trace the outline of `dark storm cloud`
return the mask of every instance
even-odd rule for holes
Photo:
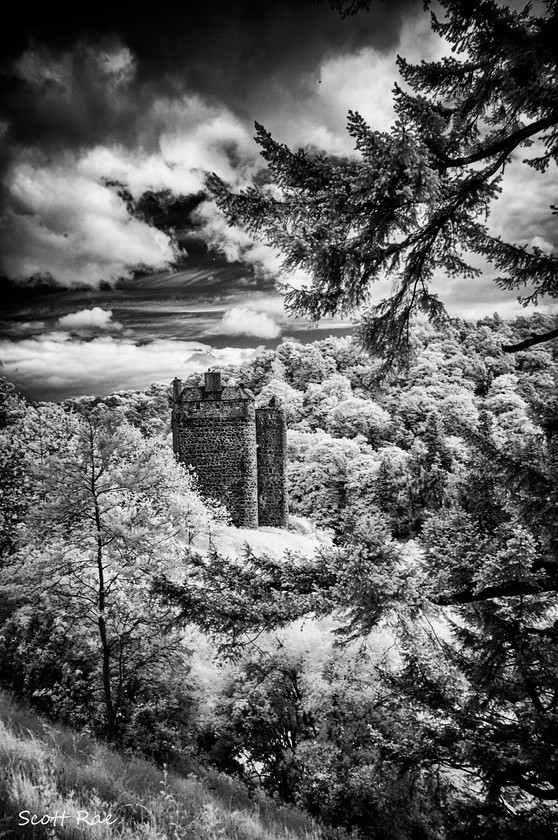
[[[52,45],[41,42],[31,44],[11,64],[5,75],[1,113],[8,122],[9,140],[18,145],[40,145],[45,152],[64,146],[76,147],[93,145],[108,138],[115,140],[133,140],[137,117],[149,103],[152,97],[149,91],[135,85],[132,96],[107,97],[106,79],[112,75],[118,81],[118,71],[102,66],[102,59],[120,48],[120,42],[115,38],[104,38],[95,44],[95,49],[87,41],[78,41],[61,54]],[[129,71],[133,71],[133,60],[129,55]]]
[[[386,51],[397,46],[403,18],[413,6],[417,13],[420,5],[409,0],[376,3],[372,11],[342,20],[325,2],[316,3],[311,0],[282,0],[275,2],[244,0],[240,2],[163,5],[145,4],[138,13],[106,3],[52,15],[52,6],[31,15],[23,3],[14,8],[15,19],[2,36],[3,69],[2,112],[9,125],[10,137],[15,143],[52,145],[58,141],[79,147],[108,139],[133,142],[148,140],[140,117],[151,101],[162,96],[176,98],[186,91],[200,93],[207,101],[225,104],[237,114],[252,121],[268,110],[270,94],[288,94],[294,100],[305,97],[318,80],[315,76],[322,60],[370,46]],[[99,84],[99,63],[91,47],[111,49],[118,43],[126,47],[135,63],[133,89],[127,98],[107,99],[104,85]],[[37,64],[34,81],[22,78],[21,57],[31,49]],[[66,73],[48,73],[46,67],[64,60]],[[154,140],[158,131],[151,121],[150,128]]]

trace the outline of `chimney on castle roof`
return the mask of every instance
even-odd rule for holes
[[[216,371],[209,370],[205,372],[205,392],[221,392],[222,388],[221,379],[221,371]]]
[[[173,387],[173,398],[175,402],[179,401],[182,390],[182,382],[177,376],[173,381],[172,385]]]

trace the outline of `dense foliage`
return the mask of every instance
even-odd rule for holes
[[[384,804],[403,796],[401,772],[413,772],[412,788],[419,797],[429,790],[432,819],[449,795],[456,825],[444,829],[449,837],[467,822],[482,837],[503,829],[542,837],[555,831],[557,786],[556,592],[558,584],[556,556],[556,361],[550,349],[529,349],[512,357],[501,352],[502,343],[519,342],[534,330],[552,330],[554,319],[539,316],[507,323],[494,316],[474,326],[458,320],[442,334],[425,325],[415,327],[411,335],[412,359],[409,369],[388,384],[377,385],[378,361],[367,359],[349,341],[330,339],[307,348],[289,341],[279,346],[274,360],[265,352],[240,373],[262,401],[273,396],[288,407],[291,511],[331,531],[334,547],[320,551],[320,570],[306,564],[306,574],[293,579],[294,565],[281,574],[280,565],[254,560],[259,573],[257,596],[261,603],[263,587],[273,593],[266,620],[281,622],[284,614],[273,604],[289,593],[302,614],[336,615],[340,640],[364,638],[388,621],[400,658],[396,666],[373,668],[384,721],[367,712],[362,757],[375,794],[393,770],[398,780],[384,796]],[[348,790],[349,781],[337,764],[328,764],[320,751],[320,768],[302,758],[319,747],[324,719],[320,716],[300,734],[303,743],[284,745],[282,771],[271,758],[262,783],[285,794],[285,772],[293,799],[312,808],[302,778],[316,785],[325,772],[327,789]],[[292,696],[272,655],[273,684],[250,659],[247,673],[256,678],[258,698],[265,687],[266,716]],[[230,720],[211,752],[228,770],[235,766],[251,735]],[[363,827],[357,812],[365,800],[362,778],[358,794],[329,811],[329,819],[348,828]],[[245,675],[232,685],[235,708],[249,690]],[[298,717],[311,714],[300,695]],[[280,685],[285,693],[280,705],[273,698]],[[259,746],[250,754],[265,764]],[[257,734],[261,737],[265,719],[258,718]],[[180,604],[180,585],[171,593]]]
[[[378,384],[378,360],[367,356],[349,339],[330,339],[307,346],[289,340],[223,376],[247,382],[261,405],[273,398],[289,408],[289,473],[293,530],[322,535],[315,557],[249,550],[234,556],[217,548],[223,513],[199,497],[192,478],[173,461],[168,433],[169,405],[162,389],[54,405],[26,406],[6,383],[2,437],[6,467],[2,498],[2,681],[54,717],[90,727],[131,749],[141,748],[163,762],[185,747],[204,761],[314,815],[332,837],[460,840],[466,838],[557,836],[558,744],[556,499],[556,359],[549,344],[508,356],[500,346],[555,327],[552,317],[504,322],[494,316],[474,325],[458,320],[442,334],[425,324],[415,324],[411,336],[412,357],[408,371]]]
[[[7,461],[17,464],[23,480],[14,497],[12,473],[6,470],[2,514],[6,523],[0,583],[5,622],[0,648],[4,683],[34,699],[41,709],[76,724],[87,724],[113,741],[141,737],[145,748],[152,739],[155,754],[167,744],[181,741],[179,723],[185,732],[193,697],[187,679],[187,659],[170,610],[158,604],[150,590],[150,581],[162,570],[172,577],[194,532],[211,531],[226,514],[201,499],[192,480],[157,437],[149,437],[127,422],[124,410],[86,401],[62,407],[46,404],[24,408],[20,402],[11,411],[2,437]]]

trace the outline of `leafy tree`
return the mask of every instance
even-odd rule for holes
[[[373,659],[356,645],[342,650],[334,645],[330,631],[335,625],[328,621],[296,623],[279,632],[259,635],[257,645],[245,649],[239,662],[230,671],[216,702],[201,742],[210,761],[220,769],[240,775],[247,783],[259,786],[282,799],[304,807],[319,820],[324,837],[344,837],[410,840],[421,833],[418,826],[441,821],[436,809],[436,796],[426,789],[420,772],[410,768],[405,774],[389,757],[389,748],[394,740],[394,719],[386,708],[386,693],[376,677]],[[378,641],[388,645],[392,641],[379,636]]]
[[[284,367],[286,380],[296,389],[304,391],[310,383],[320,383],[332,376],[336,371],[336,362],[332,357],[324,354],[319,344],[303,345],[294,340],[281,342],[277,349],[276,354],[279,361]]]
[[[24,448],[17,434],[18,424],[25,415],[26,407],[25,402],[20,398],[12,384],[1,377],[0,382],[0,569],[14,548],[18,524],[26,508],[26,477],[24,467]]]
[[[329,427],[332,432],[341,437],[354,437],[360,434],[367,438],[372,445],[378,445],[386,435],[389,420],[389,416],[385,410],[370,399],[363,399],[355,396],[351,396],[340,401],[332,411]]]
[[[64,407],[71,409],[74,405],[80,412],[101,405],[120,411],[125,421],[134,427],[139,428],[144,436],[149,437],[165,434],[168,430],[168,418],[172,405],[172,398],[170,386],[160,384],[152,384],[146,391],[124,391],[113,393],[105,397],[85,397],[65,400]]]
[[[342,533],[346,516],[346,510],[349,500],[350,464],[358,462],[363,455],[370,454],[371,450],[361,435],[351,439],[333,437],[325,432],[309,433],[292,431],[289,435],[289,496],[291,507],[293,513],[313,519],[320,527],[333,529],[338,533]]]
[[[403,672],[388,678],[415,711],[419,726],[430,745],[431,756],[444,765],[476,772],[484,783],[488,803],[506,801],[519,811],[531,808],[533,796],[544,801],[558,798],[556,766],[556,694],[555,597],[538,594],[533,586],[533,595],[502,598],[486,598],[487,592],[505,591],[522,579],[528,587],[537,579],[536,569],[541,560],[541,543],[531,529],[526,528],[509,496],[488,483],[472,488],[473,502],[469,512],[457,509],[432,515],[425,525],[422,536],[427,574],[436,581],[432,601],[440,600],[440,593],[462,590],[464,603],[445,615],[444,626],[429,634],[426,623],[421,634],[415,621],[404,628]],[[426,594],[428,583],[415,580],[416,591]]]
[[[170,576],[182,560],[192,522],[203,517],[208,528],[214,516],[199,497],[188,474],[174,460],[170,450],[126,423],[122,413],[101,404],[78,411],[64,411],[61,407],[45,405],[28,411],[21,432],[25,445],[27,473],[31,475],[29,505],[18,532],[17,548],[2,572],[2,591],[22,605],[17,612],[18,632],[11,632],[15,641],[22,639],[38,658],[51,659],[44,642],[44,626],[31,627],[34,612],[45,612],[59,635],[67,635],[80,657],[90,659],[93,724],[110,739],[122,737],[131,709],[159,694],[157,687],[173,668],[188,673],[179,636],[172,626],[172,611],[158,603],[150,591],[150,580],[164,569]],[[53,707],[63,681],[54,676],[42,688],[51,687]],[[20,666],[30,674],[34,664],[28,660]]]
[[[50,605],[36,603],[40,608],[27,615],[21,610],[12,612],[12,616],[3,622],[0,644],[1,682],[21,697],[29,698],[38,710],[53,719],[61,720],[77,728],[90,727],[98,731],[102,729],[97,698],[91,688],[96,683],[96,668],[91,648],[83,643],[83,639],[72,631],[72,619]]]
[[[510,433],[521,436],[532,435],[537,431],[529,415],[527,402],[517,392],[518,377],[508,374],[504,374],[494,378],[484,400],[484,408],[489,411],[495,417],[504,437],[509,439]]]
[[[347,467],[346,494],[347,499],[346,520],[343,531],[349,531],[353,521],[370,515],[377,502],[377,487],[380,474],[381,463],[378,452],[372,454],[363,454],[349,463]],[[380,509],[385,512],[383,508]]]
[[[445,17],[431,16],[432,28],[453,48],[451,56],[414,65],[399,57],[398,68],[406,87],[394,86],[395,122],[390,132],[374,131],[358,113],[349,112],[348,130],[355,143],[357,155],[347,158],[290,149],[275,139],[259,124],[256,138],[269,171],[266,183],[233,195],[216,175],[208,177],[208,186],[229,222],[244,225],[248,232],[265,240],[284,254],[284,270],[304,269],[312,279],[310,287],[289,290],[285,300],[294,312],[315,318],[350,311],[369,303],[371,283],[388,274],[396,280],[393,295],[370,308],[359,329],[364,344],[393,363],[407,351],[410,319],[414,312],[424,312],[437,326],[448,320],[443,303],[429,290],[434,274],[468,278],[478,274],[468,255],[479,254],[502,272],[497,281],[503,288],[523,290],[525,303],[536,303],[541,296],[558,296],[558,256],[540,249],[501,240],[491,234],[484,221],[497,197],[507,164],[531,148],[524,164],[543,174],[558,160],[557,62],[558,8],[557,0],[544,0],[544,12],[536,15],[529,5],[519,12],[493,0],[439,0]],[[346,14],[371,7],[372,0],[333,0],[332,5]],[[554,329],[504,349],[523,349],[558,335]]]
[[[286,382],[280,379],[271,379],[261,390],[256,399],[256,408],[268,406],[273,399],[276,406],[284,409],[286,418],[287,426],[291,426],[301,419],[303,399],[303,394],[292,387]]]
[[[351,384],[346,376],[335,373],[320,383],[309,383],[305,390],[303,402],[309,424],[312,429],[327,429],[330,424],[332,411],[338,406],[339,402],[352,396]]]
[[[305,708],[304,699],[305,690],[302,663],[299,657],[288,657],[280,650],[273,654],[250,658],[237,673],[227,688],[220,712],[225,717],[231,758],[237,770],[241,768],[243,777],[248,781],[257,781],[284,801],[293,803],[303,770],[297,754],[300,741],[311,735],[314,728],[312,719]]]

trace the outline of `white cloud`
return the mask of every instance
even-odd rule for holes
[[[215,333],[230,335],[239,335],[252,336],[271,339],[278,337],[282,329],[273,319],[263,312],[257,312],[246,307],[237,306],[232,308],[226,312],[218,323],[215,328]]]
[[[64,160],[52,165],[36,165],[21,161],[13,166],[8,176],[7,191],[9,207],[2,221],[4,248],[3,270],[12,278],[23,278],[36,274],[49,274],[62,284],[68,286],[84,284],[94,287],[102,280],[111,281],[131,275],[133,268],[144,265],[151,266],[154,270],[167,268],[175,256],[171,241],[167,235],[130,216],[125,203],[114,191],[80,173],[78,162],[67,155]]]
[[[250,297],[244,300],[239,300],[239,305],[245,305],[255,312],[262,312],[282,322],[286,317],[283,295],[275,294],[260,294],[258,297],[251,293]]]
[[[396,63],[396,55],[371,47],[352,54],[336,55],[324,61],[317,75],[314,97],[299,103],[299,109],[294,120],[291,102],[290,113],[281,112],[266,125],[278,139],[295,144],[311,144],[332,154],[349,154],[354,152],[354,140],[345,132],[348,110],[359,112],[374,130],[389,131],[395,117],[393,106],[393,88],[396,81],[402,84]],[[429,15],[408,16],[403,25],[398,52],[412,62],[435,60],[449,53],[449,45],[431,30]]]
[[[556,194],[558,187],[558,169],[551,167],[543,174],[521,162],[527,150],[521,150],[508,165],[502,184],[502,192],[494,203],[489,220],[489,228],[494,234],[502,236],[504,240],[522,245],[546,242],[543,250],[550,250],[558,244],[558,235],[556,229],[556,217],[550,212],[550,205],[555,204]],[[534,157],[542,151],[542,146],[538,143],[529,149],[529,157]]]
[[[281,267],[283,258],[277,250],[253,238],[240,226],[230,227],[214,201],[204,201],[196,210],[196,218],[201,224],[200,232],[203,237],[210,247],[223,255],[228,262],[242,261],[253,266],[267,276],[278,278],[281,273]]]
[[[339,127],[346,124],[348,110],[358,111],[367,120],[371,123],[374,130],[388,131],[394,119],[392,88],[398,75],[393,56],[386,56],[373,49],[365,49],[354,55],[347,55],[335,57],[324,63],[321,69],[321,79],[320,92],[327,110],[327,118],[330,122],[334,116]],[[333,132],[330,139],[321,125],[308,131],[308,140],[334,153],[351,153],[354,149],[354,140],[345,132]]]
[[[148,189],[169,189],[176,194],[196,193],[203,187],[204,171],[214,171],[236,188],[246,185],[262,162],[250,129],[223,106],[214,105],[195,95],[153,98],[152,93],[142,90],[146,102],[140,119],[132,108],[139,140],[132,149],[117,141],[84,151],[54,155],[48,162],[33,149],[19,150],[7,175],[6,192],[8,208],[0,229],[6,251],[2,270],[14,278],[49,273],[67,287],[84,283],[94,287],[102,281],[130,275],[136,266],[168,267],[175,255],[169,236],[130,216],[125,202],[101,182],[106,177],[124,182],[136,198]],[[336,154],[352,153],[354,143],[345,130],[347,109],[358,110],[374,129],[387,130],[394,119],[392,89],[398,74],[393,54],[370,48],[325,60],[307,94],[296,101],[286,92],[267,100],[260,118],[278,140],[293,144],[308,143]],[[38,49],[28,50],[19,61],[19,73],[38,94],[62,109],[80,101],[80,82],[84,72],[98,95],[114,104],[114,111],[127,111],[135,83],[135,59],[128,49],[117,44],[54,56]],[[558,176],[554,169],[543,176],[514,161],[508,166],[502,193],[490,216],[490,230],[514,242],[535,244],[547,251],[558,244],[548,205],[554,202]],[[240,259],[255,266],[265,274],[300,289],[309,282],[302,271],[288,278],[281,275],[281,254],[252,238],[242,229],[229,227],[213,202],[205,202],[198,210],[205,239],[232,261]],[[482,280],[454,282],[443,278],[436,284],[453,312],[481,313],[479,307],[517,312],[518,305],[489,282],[492,270]],[[410,60],[435,60],[448,51],[445,42],[431,32],[428,16],[410,17],[403,27],[399,52]],[[236,308],[224,314],[218,328],[230,334],[274,338],[281,332],[278,324],[255,303]],[[382,296],[376,286],[373,298]],[[106,328],[100,322],[89,327]],[[62,320],[60,327],[73,328]]]
[[[148,153],[141,148],[129,149],[120,144],[97,146],[86,153],[78,162],[78,170],[86,177],[96,180],[107,177],[124,182],[134,197],[140,197],[147,189],[158,190],[170,189],[175,194],[194,194],[204,189],[205,172],[215,172],[228,182],[239,185],[247,183],[257,164],[258,152],[250,133],[233,114],[223,107],[218,108],[204,102],[200,97],[192,95],[173,100],[157,99],[143,117],[147,132],[161,126],[157,139],[157,149]]]
[[[95,47],[84,45],[55,56],[41,46],[27,50],[18,61],[18,74],[36,93],[35,102],[48,98],[49,107],[62,116],[77,113],[72,104],[81,100],[83,84],[95,102],[107,102],[107,116],[131,112],[138,138],[131,149],[122,142],[100,143],[89,150],[61,153],[45,161],[38,150],[30,148],[17,152],[6,182],[8,205],[2,232],[5,244],[3,270],[11,277],[22,278],[35,274],[49,274],[65,286],[95,285],[129,275],[135,267],[146,265],[158,271],[168,266],[175,256],[170,238],[129,215],[125,202],[102,183],[105,178],[123,182],[137,199],[147,190],[170,190],[175,194],[191,194],[202,190],[206,171],[213,171],[236,188],[248,184],[262,162],[251,130],[224,106],[212,104],[193,94],[156,98],[143,90],[146,100],[140,118],[130,102],[137,85],[135,60],[129,49],[116,42]],[[395,75],[393,59],[371,50],[327,61],[321,70],[322,82],[291,112],[293,101],[284,91],[271,110],[266,104],[262,118],[269,117],[277,137],[295,143],[309,143],[338,154],[351,149],[352,142],[345,132],[346,108],[359,108],[367,115],[365,104],[372,105],[374,114],[392,118],[390,84],[387,80]],[[205,206],[205,236],[231,261],[241,258],[274,278],[280,274],[281,256],[271,248],[250,238],[243,230],[230,230],[212,203]],[[275,131],[273,121],[278,118],[282,128]]]
[[[11,165],[4,178],[6,204],[0,232],[4,241],[2,271],[16,279],[49,274],[64,286],[91,285],[129,276],[135,268],[147,266],[155,270],[167,269],[176,257],[170,237],[131,215],[124,201],[104,183],[106,178],[124,183],[136,199],[146,191],[170,189],[174,194],[192,194],[202,190],[206,171],[214,171],[234,185],[245,185],[259,164],[258,151],[247,128],[226,107],[209,104],[196,95],[156,98],[151,91],[140,89],[146,101],[141,113],[134,103],[138,95],[134,57],[126,47],[116,43],[95,47],[80,44],[72,51],[55,56],[42,46],[25,51],[15,69],[27,84],[33,106],[48,111],[51,120],[58,116],[67,129],[87,131],[87,106],[100,109],[98,136],[122,136],[122,114],[130,113],[129,149],[124,142],[99,143],[91,149],[53,152],[48,159],[34,146],[14,148]]]
[[[98,329],[119,330],[123,329],[122,325],[118,322],[112,322],[112,310],[104,310],[100,307],[94,307],[91,309],[86,309],[63,316],[58,319],[58,323],[60,327],[72,330],[87,329]]]
[[[105,395],[113,391],[133,388],[142,390],[154,382],[170,383],[174,377],[185,378],[191,373],[202,372],[212,365],[240,365],[255,353],[253,349],[227,347],[218,349],[202,342],[159,340],[139,346],[129,340],[103,335],[90,341],[71,340],[66,332],[16,342],[0,341],[0,356],[3,364],[2,373],[24,393],[31,394],[34,399],[63,399],[69,396],[96,394]]]
[[[537,248],[546,253],[554,253],[556,250],[555,246],[547,240],[540,236],[535,235],[531,241],[530,245]]]

